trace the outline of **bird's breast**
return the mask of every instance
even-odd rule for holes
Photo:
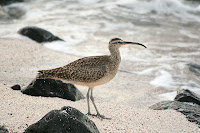
[[[116,73],[112,73],[114,74],[108,74],[103,77],[100,79],[94,82],[91,82],[86,85],[92,87],[93,87],[105,84],[107,83],[115,77]]]

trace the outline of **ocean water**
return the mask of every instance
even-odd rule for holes
[[[188,64],[200,64],[200,2],[181,0],[57,0],[53,1],[45,0],[26,0],[22,3],[15,3],[4,7],[5,11],[12,7],[18,7],[26,13],[20,19],[4,20],[0,20],[0,37],[13,37],[23,39],[28,39],[17,34],[18,30],[26,26],[37,26],[45,29],[65,40],[67,42],[61,42],[45,43],[44,46],[50,49],[61,52],[82,57],[87,56],[108,54],[107,45],[110,39],[114,37],[118,37],[124,40],[138,42],[145,44],[149,49],[144,49],[137,46],[133,47],[129,46],[121,48],[122,60],[131,62],[134,64],[133,68],[125,69],[120,66],[120,71],[122,71],[137,75],[143,75],[152,77],[150,84],[156,87],[170,90],[170,92],[160,95],[160,98],[165,99],[172,100],[176,94],[176,91],[180,89],[189,89],[199,94],[200,94],[200,78],[189,72]]]

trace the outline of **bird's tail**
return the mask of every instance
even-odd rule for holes
[[[57,68],[48,70],[42,70],[38,71],[38,73],[36,77],[37,78],[41,79],[52,78],[57,78],[60,72],[61,70],[62,72],[62,67],[59,67],[61,68]]]
[[[48,70],[41,70],[39,71],[38,72],[38,73],[36,77],[37,79],[41,79],[52,78],[54,77],[54,73],[52,71]]]

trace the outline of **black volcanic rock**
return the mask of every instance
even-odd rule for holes
[[[200,0],[188,0],[186,1],[195,2],[200,2]]]
[[[188,64],[189,68],[189,70],[195,74],[196,76],[200,76],[200,65],[196,64]]]
[[[186,90],[182,90],[178,91],[178,93],[175,98],[174,100],[176,101],[185,102],[190,102],[200,105],[200,96],[191,91],[187,89]]]
[[[11,17],[9,18],[13,18],[18,19],[24,15],[25,15],[26,11],[24,9],[17,6],[10,6],[5,9],[6,13]]]
[[[25,0],[0,0],[0,5],[6,5],[17,2],[23,2]]]
[[[173,109],[184,114],[188,120],[188,121],[193,122],[194,122],[199,125],[200,125],[200,97],[198,95],[191,91],[186,89],[187,90],[182,90],[178,91],[178,93],[174,100],[176,101],[163,101],[155,104],[150,107],[151,109],[158,110]]]
[[[84,98],[83,94],[72,84],[66,83],[61,82],[63,81],[52,79],[37,79],[33,81],[32,82],[32,83],[27,86],[28,87],[24,89],[23,88],[22,93],[33,96],[38,96],[53,97],[57,97],[70,100],[72,101],[76,101]]]
[[[5,8],[0,5],[0,19],[3,20],[15,19],[19,19],[21,17],[26,13],[25,9],[22,8],[16,5],[8,6]]]
[[[55,36],[51,33],[48,31],[41,28],[35,27],[25,27],[21,29],[17,32],[20,34],[26,36],[35,41],[39,43],[46,42],[59,41],[57,40],[63,41],[65,41],[59,38],[60,37]]]
[[[184,114],[188,120],[188,121],[193,122],[194,122],[199,125],[200,125],[200,106],[196,104],[192,104],[184,102],[174,101],[164,101],[157,103],[149,107],[152,109],[157,110],[173,109]]]
[[[0,125],[0,133],[9,133],[8,129],[4,126]]]
[[[99,132],[94,122],[92,121],[85,115],[78,110],[74,108],[67,106],[69,107],[64,106],[61,110],[53,110],[46,114],[44,117],[34,124],[30,125],[25,131],[24,133],[99,133]]]
[[[19,86],[18,84],[11,87],[13,90],[21,90],[20,84]]]

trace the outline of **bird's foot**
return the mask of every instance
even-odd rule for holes
[[[103,120],[104,119],[111,120],[111,118],[105,117],[105,116],[98,113],[95,115],[95,116],[100,119]]]
[[[111,118],[108,118],[103,115],[99,114],[100,113],[94,114],[92,114],[88,112],[86,115],[96,117],[102,120],[104,119],[111,120]]]

